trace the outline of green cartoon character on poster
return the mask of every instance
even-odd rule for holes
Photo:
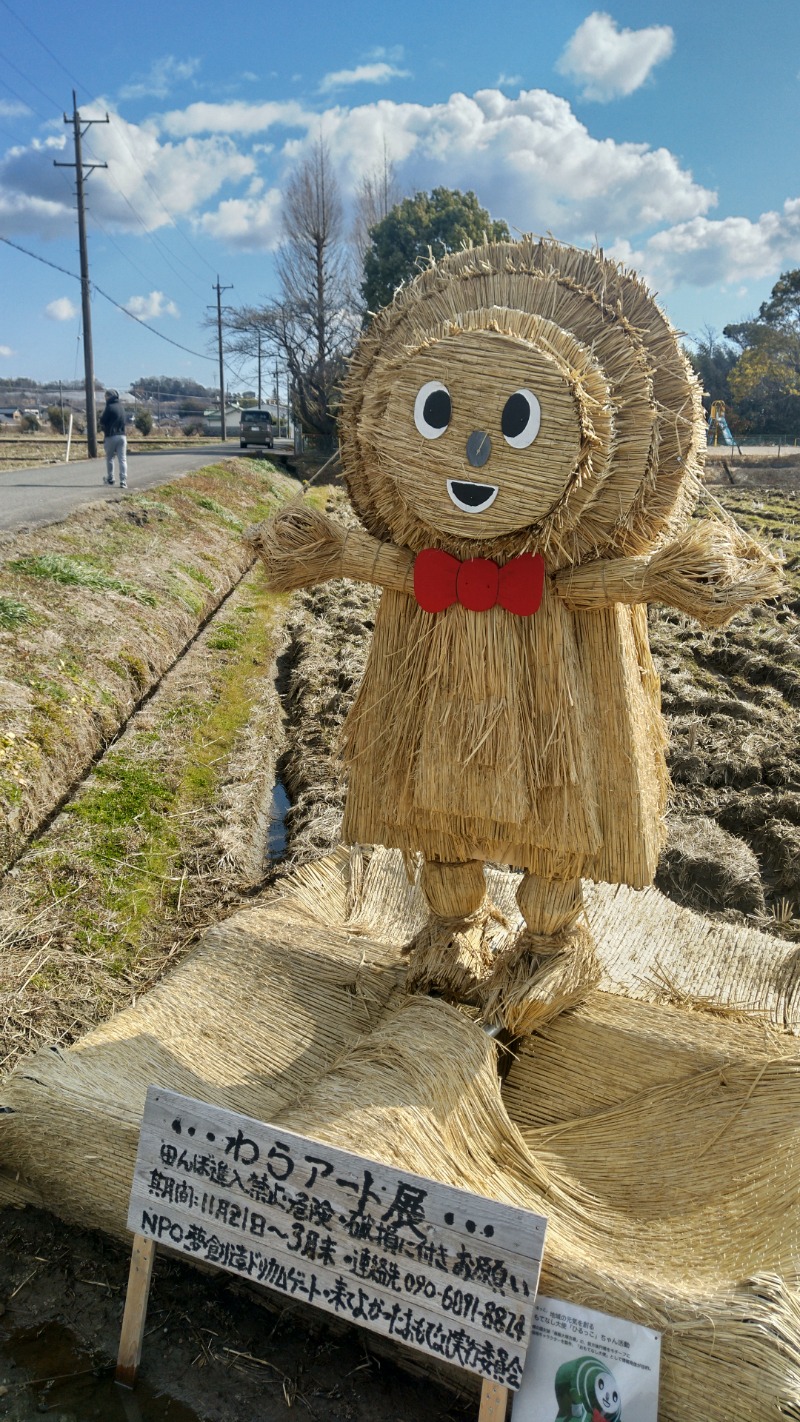
[[[555,1390],[559,1409],[555,1422],[621,1422],[622,1415],[620,1391],[613,1374],[604,1363],[592,1356],[583,1356],[560,1365],[555,1377]]]

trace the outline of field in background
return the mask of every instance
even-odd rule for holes
[[[66,458],[67,436],[41,432],[24,435],[10,429],[0,429],[0,471],[34,467],[42,465],[63,463]],[[156,451],[163,449],[190,449],[219,441],[219,436],[210,436],[203,434],[187,436],[153,432],[145,438],[138,431],[127,432],[129,450],[133,452]],[[70,462],[88,458],[86,435],[73,434],[70,446]],[[238,449],[238,433],[234,442],[229,436],[229,444]],[[102,436],[97,443],[102,452]]]

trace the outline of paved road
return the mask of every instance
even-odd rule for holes
[[[117,485],[107,486],[102,482],[105,474],[105,461],[102,455],[97,459],[0,472],[0,531],[58,521],[88,502],[119,500],[123,495]],[[128,453],[128,492],[139,491],[173,480],[225,457],[258,457],[263,451],[241,451],[236,440],[189,449]],[[277,452],[284,446],[289,451],[289,442],[277,442]]]

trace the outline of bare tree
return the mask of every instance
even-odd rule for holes
[[[356,252],[358,267],[358,284],[362,281],[364,256],[370,244],[370,229],[384,219],[402,197],[394,163],[389,157],[386,143],[384,138],[382,161],[363,176],[356,193],[352,230],[352,241]]]
[[[327,147],[320,138],[288,182],[284,200],[283,224],[284,238],[275,260],[280,286],[280,299],[262,308],[248,307],[228,312],[228,350],[251,356],[260,331],[264,345],[279,355],[289,372],[295,416],[323,450],[336,447],[335,402],[358,325],[353,301],[340,192]]]

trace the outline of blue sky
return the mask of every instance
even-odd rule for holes
[[[79,17],[51,0],[0,0],[0,235],[72,273],[79,270],[72,173],[52,165],[73,160],[71,129],[62,122],[76,88],[81,114],[112,120],[86,132],[84,158],[109,163],[88,179],[90,268],[95,285],[161,333],[159,339],[96,293],[92,301],[95,368],[102,382],[124,386],[141,374],[188,375],[210,386],[218,379],[204,319],[218,275],[230,304],[258,304],[274,294],[273,256],[281,235],[281,194],[288,172],[322,133],[329,146],[346,202],[388,149],[403,193],[440,185],[475,190],[482,204],[516,231],[546,232],[586,247],[596,242],[644,274],[676,326],[693,336],[754,314],[782,270],[800,265],[800,177],[797,166],[800,83],[800,6],[777,0],[745,5],[736,0],[614,0],[607,10],[568,0],[555,5],[523,0],[412,0],[385,9],[363,0],[298,0],[283,6],[240,0],[231,6],[140,3],[120,9],[83,0]],[[0,375],[71,379],[82,374],[79,283],[0,243]],[[254,370],[237,364],[230,379],[253,388]]]

